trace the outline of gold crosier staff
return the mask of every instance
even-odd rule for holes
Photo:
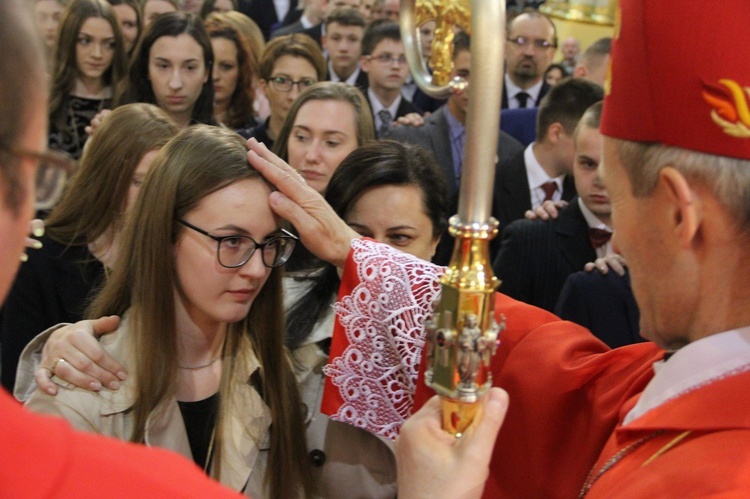
[[[503,328],[494,321],[493,292],[500,282],[493,276],[489,254],[489,242],[497,233],[498,222],[490,216],[497,148],[503,77],[503,50],[505,34],[505,0],[401,0],[400,12],[402,36],[408,63],[414,80],[426,94],[438,98],[447,97],[450,93],[466,89],[467,82],[459,79],[450,80],[453,51],[453,25],[459,26],[471,35],[470,97],[468,111],[464,160],[462,169],[458,213],[450,219],[450,232],[456,240],[449,268],[441,280],[442,295],[432,319],[426,323],[428,364],[425,381],[441,396],[443,428],[457,436],[469,425],[475,414],[478,398],[491,387],[490,359],[497,347],[499,331]],[[432,76],[428,73],[416,35],[416,27],[431,19],[436,21],[435,36],[431,46]]]

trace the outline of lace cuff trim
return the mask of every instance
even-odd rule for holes
[[[425,335],[422,322],[432,314],[432,304],[439,298],[440,288],[439,277],[444,273],[444,269],[380,243],[362,239],[352,242],[352,260],[356,267],[356,285],[334,306],[340,326],[335,334],[345,333],[346,345],[342,352],[332,352],[331,363],[323,370],[338,391],[343,403],[331,419],[351,424],[387,438],[395,439],[403,423],[412,412],[414,395]]]

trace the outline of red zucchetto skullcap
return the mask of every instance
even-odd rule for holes
[[[659,143],[722,156],[750,159],[750,0],[723,0],[716,2],[701,0],[619,0],[611,63],[605,88],[606,93],[600,130],[604,135],[625,140]]]

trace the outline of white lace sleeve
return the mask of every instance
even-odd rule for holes
[[[339,322],[345,332],[348,345],[340,355],[333,358],[324,371],[339,391],[344,402],[332,419],[354,425],[388,438],[395,438],[401,426],[412,411],[415,388],[424,342],[424,320],[432,314],[432,307],[440,293],[439,277],[444,273],[445,269],[382,244],[366,240],[355,240],[352,244],[354,261],[356,265],[358,284],[335,307]]]

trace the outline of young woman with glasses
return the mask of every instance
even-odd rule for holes
[[[77,428],[135,442],[169,448],[191,459],[219,482],[256,498],[304,498],[309,492],[309,460],[305,444],[302,407],[293,374],[284,349],[280,267],[294,248],[295,238],[285,233],[267,201],[272,188],[248,163],[245,141],[227,129],[197,125],[182,132],[160,151],[123,232],[120,261],[89,310],[89,316],[117,315],[122,318],[119,329],[101,342],[104,349],[124,362],[130,374],[117,391],[104,390],[94,393],[82,389],[62,390],[56,398],[37,390],[26,404],[31,410],[62,415]],[[60,359],[52,367],[53,371],[66,361]]]
[[[60,25],[53,64],[50,106],[49,148],[69,153],[75,160],[81,156],[87,136],[85,128],[96,114],[104,108],[110,107],[115,86],[125,74],[127,62],[123,39],[115,13],[109,3],[103,0],[72,0],[65,10]]]
[[[246,138],[253,137],[271,149],[279,135],[281,128],[294,101],[300,93],[317,82],[326,79],[326,64],[319,46],[309,36],[302,34],[295,34],[276,38],[267,44],[259,65],[260,87],[269,100],[270,116],[262,123],[252,129],[240,130],[240,134]]]

